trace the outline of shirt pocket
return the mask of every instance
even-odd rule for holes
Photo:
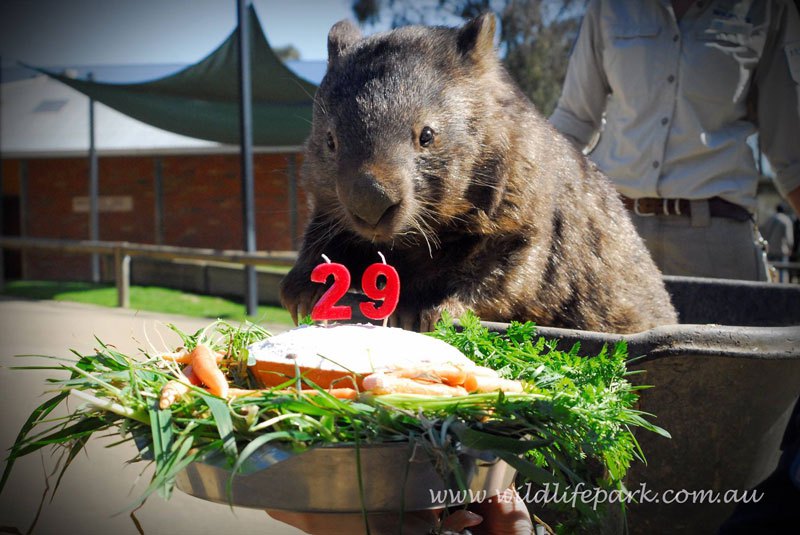
[[[714,19],[696,31],[693,36],[695,46],[692,46],[685,58],[690,70],[683,78],[687,92],[695,93],[705,99],[731,103],[739,102],[746,98],[750,85],[752,75],[761,57],[764,43],[763,32],[754,31],[753,25],[749,23]]]
[[[658,38],[662,30],[661,25],[656,23],[640,23],[636,24],[610,24],[606,49],[604,53],[604,67],[608,81],[612,91],[622,95],[630,96],[645,93],[652,84],[656,82],[659,61],[655,61],[658,55]]]

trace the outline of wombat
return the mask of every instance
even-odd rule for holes
[[[366,266],[379,261],[379,250],[397,270],[401,280],[400,303],[390,323],[409,329],[429,330],[445,309],[455,318],[468,309],[488,321],[531,320],[541,325],[627,334],[678,321],[660,276],[609,180],[564,138],[534,108],[501,65],[494,48],[495,17],[487,13],[458,28],[410,26],[363,38],[352,22],[340,21],[329,31],[327,72],[315,96],[312,129],[305,149],[303,177],[312,210],[297,263],[281,284],[281,300],[295,318],[308,314],[325,287],[310,281],[310,273],[323,254],[347,266],[357,284]]]

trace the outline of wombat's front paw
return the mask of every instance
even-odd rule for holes
[[[313,283],[306,277],[298,276],[293,269],[284,279],[281,284],[280,291],[280,296],[281,304],[288,310],[291,315],[293,322],[297,325],[299,320],[310,314],[314,306],[322,295],[327,289],[325,285]]]
[[[467,311],[467,307],[459,300],[455,299],[449,299],[435,307],[422,311],[420,315],[420,332],[428,332],[433,331],[436,325],[442,318],[444,310],[453,318],[459,318]]]
[[[448,299],[439,305],[421,310],[398,309],[389,319],[389,325],[419,332],[429,332],[433,330],[436,324],[442,317],[443,312],[447,311],[451,317],[458,318],[467,311],[466,307],[459,301],[455,299]]]

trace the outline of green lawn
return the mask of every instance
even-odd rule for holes
[[[190,316],[226,319],[234,321],[242,321],[246,319],[257,322],[275,323],[292,325],[291,317],[287,311],[279,307],[259,306],[257,316],[246,317],[244,304],[218,297],[193,294],[171,289],[156,287],[130,286],[130,309],[179,314]],[[115,307],[117,303],[117,291],[113,285],[78,282],[50,281],[12,281],[7,283],[2,293],[4,295],[36,299],[43,299],[78,302],[102,306]]]

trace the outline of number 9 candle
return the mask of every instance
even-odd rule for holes
[[[372,302],[360,303],[359,308],[364,316],[373,320],[382,320],[389,317],[395,310],[399,301],[400,285],[399,275],[394,267],[386,263],[385,259],[382,254],[378,253],[384,262],[370,265],[365,271],[362,278],[362,290],[369,299],[384,301],[378,307]],[[384,288],[378,288],[378,279],[381,275],[385,278]]]

